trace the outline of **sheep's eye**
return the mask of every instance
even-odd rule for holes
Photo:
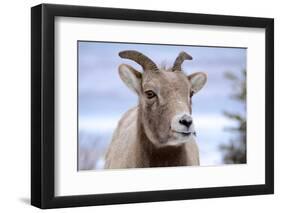
[[[151,90],[149,90],[145,92],[146,95],[148,99],[151,99],[157,95]]]

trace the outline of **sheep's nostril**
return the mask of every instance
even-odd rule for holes
[[[191,126],[192,122],[192,120],[188,121],[186,119],[183,119],[179,120],[179,123],[187,127],[188,128]]]

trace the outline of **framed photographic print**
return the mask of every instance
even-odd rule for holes
[[[266,194],[272,194],[274,189],[274,20],[269,18],[245,17],[107,8],[43,4],[31,8],[31,84],[32,106],[31,169],[31,204],[41,208],[51,208],[143,202]]]

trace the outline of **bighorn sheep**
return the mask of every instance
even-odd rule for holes
[[[133,50],[119,52],[120,58],[131,59],[143,67],[143,74],[127,64],[123,64],[119,66],[119,74],[124,83],[138,95],[139,100],[139,104],[125,113],[119,122],[117,127],[112,137],[112,141],[106,154],[105,168],[133,168],[199,165],[199,151],[195,139],[196,135],[193,122],[191,115],[192,110],[191,105],[191,97],[203,87],[207,80],[207,75],[201,71],[187,76],[182,72],[181,65],[184,60],[192,60],[191,56],[184,52],[181,52],[176,59],[172,68],[168,69],[159,69],[153,61],[141,53]]]

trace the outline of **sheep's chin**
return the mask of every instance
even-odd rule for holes
[[[166,142],[162,143],[158,143],[154,145],[157,145],[155,146],[159,148],[168,147],[178,147],[183,145],[187,143],[190,143],[195,141],[195,137],[194,134],[191,134],[187,136],[183,136],[176,139],[171,139]]]

